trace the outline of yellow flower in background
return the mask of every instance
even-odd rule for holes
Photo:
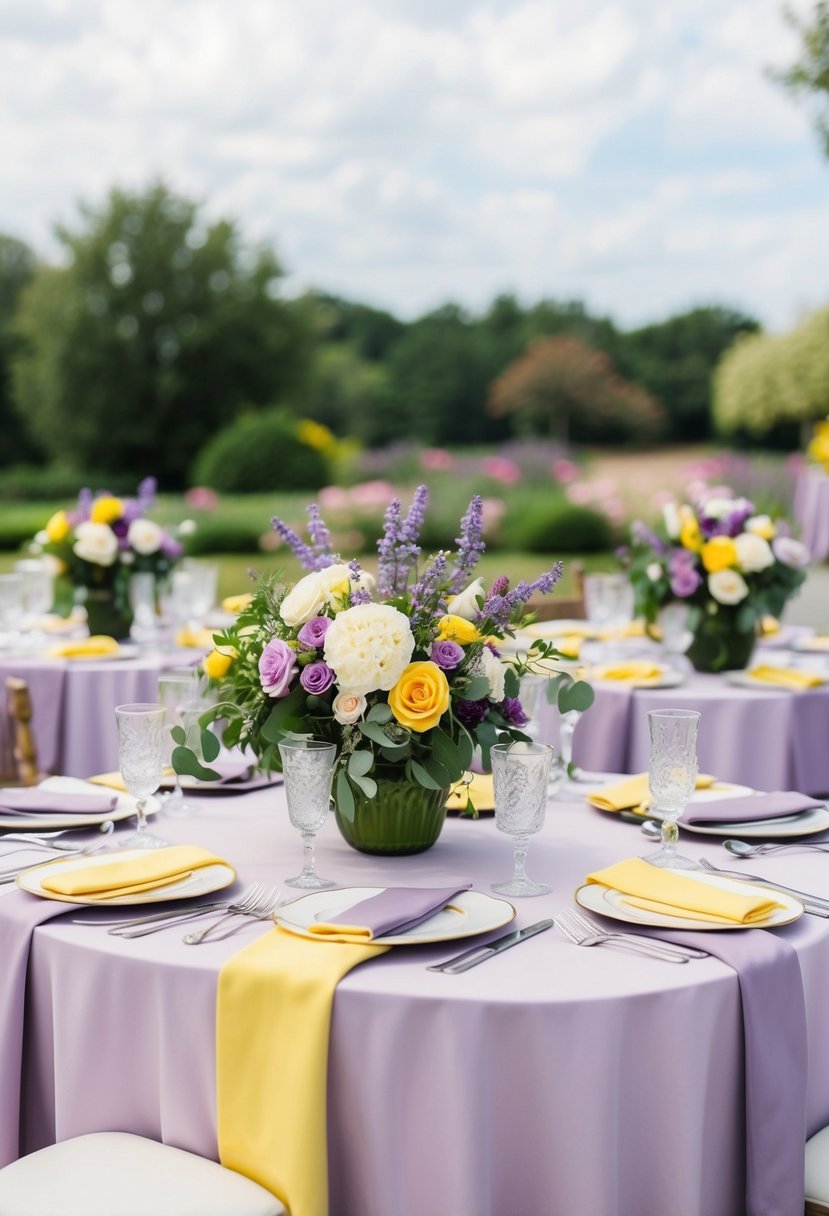
[[[312,420],[307,419],[299,422],[297,429],[297,436],[301,442],[314,449],[323,452],[331,452],[337,447],[337,440],[329,428]]]
[[[67,537],[71,529],[69,521],[65,511],[61,510],[54,513],[47,522],[45,528],[49,541],[55,543],[59,543]]]
[[[829,472],[829,419],[815,423],[812,438],[807,448],[807,454],[811,459],[824,466]]]
[[[731,538],[723,536],[717,536],[706,542],[701,548],[701,559],[704,567],[710,574],[738,565],[737,547]]]
[[[220,680],[226,675],[233,663],[235,657],[235,652],[227,653],[214,649],[204,658],[202,666],[205,674],[211,679]]]
[[[692,509],[684,505],[680,510],[680,523],[679,542],[685,548],[698,553],[702,546],[702,539],[698,521]]]
[[[457,615],[447,614],[440,619],[437,641],[450,640],[462,645],[470,644],[480,639],[480,634],[476,627],[469,621]]]
[[[253,599],[252,593],[243,593],[226,597],[221,602],[221,606],[223,611],[229,614],[237,615],[249,606]]]
[[[746,521],[745,526],[746,532],[756,535],[767,541],[773,540],[777,533],[776,526],[769,515],[764,514],[751,517]]]
[[[449,684],[443,671],[432,661],[418,661],[409,664],[404,670],[400,678],[389,693],[388,704],[397,721],[403,726],[415,732],[422,733],[431,729],[437,725],[441,717],[449,709],[450,697]]]
[[[94,523],[109,524],[121,518],[124,512],[124,504],[122,499],[104,494],[93,501],[90,512],[90,521]]]

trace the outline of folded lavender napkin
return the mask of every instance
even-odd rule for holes
[[[679,819],[679,824],[694,825],[711,825],[773,820],[821,808],[826,804],[808,796],[792,791],[774,791],[772,792],[689,804]]]
[[[115,808],[118,795],[76,793],[48,790],[35,786],[33,787],[18,787],[0,788],[0,813],[29,814],[49,813],[94,815],[107,813]]]
[[[325,938],[339,940],[371,940],[388,935],[402,933],[420,924],[439,911],[459,892],[470,889],[472,885],[469,881],[450,886],[435,888],[390,887],[349,907],[326,922],[309,925],[309,933]]]

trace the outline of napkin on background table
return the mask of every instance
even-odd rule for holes
[[[447,809],[462,811],[466,809],[467,803],[470,799],[477,811],[488,811],[494,809],[494,789],[492,773],[467,772],[462,780],[452,787],[446,800]]]
[[[617,811],[640,807],[651,802],[647,772],[630,776],[621,781],[603,787],[588,791],[586,797],[589,804],[599,809],[607,811]],[[697,774],[695,789],[708,789],[716,783],[716,777],[706,774]]]
[[[808,811],[821,809],[825,806],[823,802],[793,791],[775,791],[771,792],[716,800],[705,803],[689,804],[678,820],[680,824],[700,824],[737,823],[779,819]]]
[[[747,674],[752,679],[762,683],[766,683],[796,690],[804,690],[821,686],[826,682],[825,678],[813,672],[795,668],[781,667],[770,665],[760,665],[750,669]]]
[[[214,630],[206,628],[193,628],[186,625],[175,634],[175,644],[180,647],[198,649],[207,651],[212,649],[214,645],[213,635]]]
[[[170,846],[141,852],[141,856],[121,859],[80,866],[72,870],[48,875],[41,880],[42,887],[55,894],[72,897],[84,896],[100,901],[143,893],[185,878],[195,870],[212,864],[228,864],[200,846]]]
[[[5,811],[36,814],[41,813],[77,814],[90,815],[105,814],[114,809],[117,803],[117,797],[104,794],[71,793],[54,790],[45,790],[38,786],[24,787],[0,788],[0,815]]]
[[[225,597],[221,602],[221,607],[223,611],[229,614],[237,615],[249,606],[253,598],[252,593],[244,593]]]
[[[120,646],[116,639],[107,635],[93,635],[87,638],[71,641],[51,646],[47,652],[50,657],[70,659],[115,655],[120,650]]]
[[[763,924],[781,904],[767,893],[742,894],[699,881],[682,873],[651,865],[642,858],[632,858],[588,875],[586,881],[622,892],[626,903],[650,912],[694,920],[716,921],[736,927]]]
[[[644,660],[632,660],[625,662],[611,663],[596,667],[593,673],[596,679],[624,682],[633,681],[638,682],[643,681],[658,680],[665,674],[666,668],[662,665]]]
[[[317,922],[309,926],[309,933],[336,942],[362,942],[393,934],[398,934],[415,927],[442,909],[460,892],[471,888],[472,882],[437,888],[389,887],[377,894],[360,901],[326,922]]]

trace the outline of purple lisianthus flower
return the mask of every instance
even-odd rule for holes
[[[503,717],[508,724],[517,727],[525,726],[529,720],[519,698],[506,697],[500,704],[499,709]]]
[[[295,652],[282,640],[273,637],[265,646],[259,660],[260,682],[265,693],[269,696],[279,698],[287,695],[291,682],[297,671]]]
[[[161,552],[167,557],[173,559],[181,557],[183,553],[183,546],[178,540],[166,533],[164,533],[161,543]]]
[[[317,616],[306,622],[299,631],[297,637],[299,642],[308,647],[316,649],[323,645],[325,635],[331,623],[330,617],[324,616]]]
[[[677,575],[694,568],[696,559],[695,555],[692,551],[682,548],[671,550],[668,560],[668,568],[671,575]]]
[[[672,593],[679,598],[687,598],[694,594],[702,582],[701,576],[696,569],[689,567],[677,568],[670,580]]]
[[[334,672],[324,661],[316,661],[304,667],[300,675],[300,683],[307,692],[318,695],[322,694],[330,688],[334,681]]]
[[[473,729],[481,723],[485,718],[489,708],[489,703],[487,699],[479,700],[459,700],[455,702],[454,707],[455,717],[468,729]]]
[[[456,642],[449,640],[442,640],[435,643],[431,652],[431,660],[440,668],[445,671],[452,670],[460,664],[464,657],[463,648]]]
[[[806,568],[810,561],[810,553],[805,545],[791,537],[778,535],[772,542],[772,550],[777,560],[788,566],[798,569]]]

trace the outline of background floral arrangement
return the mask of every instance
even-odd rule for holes
[[[814,462],[822,466],[825,472],[829,473],[829,418],[815,422],[810,442],[807,447],[807,456]]]
[[[703,617],[729,616],[740,630],[752,631],[765,615],[779,617],[787,600],[803,582],[810,555],[804,546],[789,535],[787,523],[756,512],[753,503],[744,497],[735,497],[724,487],[709,490],[693,505],[668,503],[663,510],[663,526],[659,535],[640,523],[633,524],[631,546],[627,556],[629,574],[635,590],[635,610],[652,623],[663,606],[677,600],[690,606],[688,627],[694,632]]]
[[[502,658],[496,645],[526,619],[530,596],[551,592],[561,574],[561,562],[533,582],[512,586],[504,575],[489,588],[471,574],[482,552],[483,503],[476,495],[462,518],[456,552],[438,551],[418,570],[421,551],[418,541],[427,505],[427,488],[420,485],[404,518],[398,498],[386,510],[376,580],[355,561],[345,564],[330,548],[330,535],[316,505],[309,507],[308,544],[279,518],[272,524],[310,572],[291,587],[272,580],[261,583],[234,626],[216,635],[216,649],[205,660],[205,672],[218,684],[220,701],[203,720],[227,719],[224,743],[252,749],[264,769],[279,768],[278,741],[287,735],[305,735],[337,743],[338,753],[335,792],[340,814],[353,815],[355,792],[373,798],[377,787],[371,773],[390,765],[412,782],[433,790],[449,788],[469,767],[478,746],[486,767],[490,745],[501,739],[524,739],[525,715],[518,697],[520,675],[539,656],[556,652],[539,642],[524,659]],[[191,750],[179,746],[172,761],[179,771],[206,775]],[[569,695],[593,700],[590,686],[573,684]],[[215,739],[204,755],[215,754]]]
[[[57,562],[56,573],[74,587],[112,591],[114,597],[125,608],[128,602],[129,577],[136,572],[151,572],[158,576],[167,574],[183,554],[181,540],[145,516],[154,504],[157,482],[151,477],[141,481],[135,498],[121,498],[104,491],[81,489],[75,509],[53,513],[30,547],[37,552],[51,555]],[[182,524],[179,530],[186,534],[187,524]]]

